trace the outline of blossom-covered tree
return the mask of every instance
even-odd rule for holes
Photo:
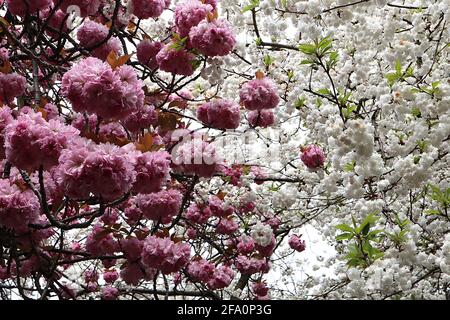
[[[447,1],[395,0],[178,0],[0,0],[0,295],[1,299],[318,299],[450,299],[450,163],[449,5]],[[315,257],[322,246],[329,249],[325,257]]]

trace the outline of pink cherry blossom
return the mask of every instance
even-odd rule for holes
[[[215,149],[214,145],[208,143],[200,139],[195,138],[195,139],[183,143],[177,147],[172,156],[172,161],[174,164],[174,169],[179,172],[183,172],[189,174],[194,174],[203,177],[211,177],[220,170],[220,158]]]
[[[139,194],[136,198],[136,202],[138,207],[146,218],[156,221],[160,221],[163,223],[169,223],[172,217],[176,216],[180,211],[182,199],[182,195],[179,191],[174,189],[164,190],[156,193],[144,194]]]
[[[43,9],[44,9],[48,8],[51,4],[51,0],[35,0],[31,1],[19,0],[6,0],[6,3],[10,12],[16,15],[23,16],[24,16],[28,13],[29,14],[34,14]]]
[[[13,123],[13,118],[11,113],[11,109],[8,107],[4,107],[0,108],[0,157],[1,159],[5,158],[5,151],[4,142],[5,138],[4,135],[5,129],[12,121]]]
[[[197,260],[190,262],[187,268],[187,272],[192,279],[192,280],[205,283],[207,282],[211,279],[215,272],[215,265],[203,259],[199,259],[201,260]]]
[[[186,37],[189,33],[192,27],[196,26],[203,20],[207,17],[207,15],[213,11],[213,7],[209,4],[205,4],[198,0],[185,0],[177,5],[175,9],[175,24],[177,32],[182,36],[180,37]]]
[[[77,33],[77,37],[83,47],[88,48],[93,48],[92,52],[92,56],[98,58],[102,60],[106,60],[111,51],[114,51],[117,55],[121,55],[122,47],[119,39],[112,37],[106,41],[110,31],[106,26],[91,20],[85,20],[82,26],[78,29]]]
[[[218,267],[217,267],[213,275],[209,281],[208,282],[208,287],[213,290],[218,290],[226,288],[230,285],[235,275],[235,273],[229,266],[223,265]]]
[[[164,274],[176,273],[188,263],[190,255],[190,248],[188,244],[184,243],[175,243],[168,238],[158,238],[154,236],[150,236],[145,241],[142,253],[142,262],[149,267],[158,269]]]
[[[245,106],[247,109],[252,111],[255,110],[272,109],[278,106],[280,99],[278,93],[277,88],[274,82],[265,76],[264,78],[260,79],[255,79],[248,82],[243,85],[240,91],[240,98],[241,104]]]
[[[67,12],[68,8],[72,6],[76,6],[80,9],[80,13],[82,17],[85,17],[89,15],[94,15],[98,10],[102,2],[102,0],[62,0],[62,2],[60,7],[62,11]],[[61,2],[60,0],[53,0],[55,4]]]
[[[212,22],[202,22],[197,26],[192,28],[189,33],[190,43],[192,47],[196,49],[202,54],[206,56],[226,56],[233,50],[236,44],[236,40],[229,23],[224,20],[215,20]]]
[[[159,17],[168,6],[165,0],[131,0],[132,3],[133,13],[135,15],[140,19],[156,18]]]
[[[158,68],[158,63],[156,59],[157,54],[159,53],[164,46],[161,42],[156,41],[152,41],[148,39],[145,39],[138,44],[137,49],[137,57],[139,62],[144,65],[153,70]]]
[[[239,126],[240,122],[240,107],[232,101],[228,100],[215,100],[204,104],[197,109],[197,118],[201,121],[206,125],[214,128],[221,129],[235,129]]]
[[[77,129],[63,124],[58,120],[49,120],[48,122],[43,119],[41,113],[30,112],[26,114],[22,114],[8,125],[5,130],[5,147],[7,159],[15,166],[23,170],[35,170],[42,166],[47,169],[58,164],[58,160],[61,153],[70,143],[72,138],[80,132]]]
[[[157,152],[148,152],[138,155],[135,160],[136,162],[135,168],[136,174],[136,180],[133,186],[133,191],[137,193],[150,193],[160,191],[164,183],[169,178],[170,154],[165,151],[159,151]]]
[[[184,217],[192,222],[202,224],[206,223],[208,220],[212,215],[212,213],[209,207],[205,205],[202,205],[194,203],[187,210]]]
[[[233,206],[228,205],[222,200],[219,197],[215,196],[210,196],[209,199],[209,207],[213,215],[219,217],[227,217],[234,213],[235,209]]]
[[[259,111],[253,111],[249,112],[248,117],[248,119],[250,126],[255,127],[260,127],[265,128],[270,126],[274,124],[275,120],[275,116],[273,112],[270,110],[261,110]]]
[[[156,56],[156,59],[160,69],[167,72],[174,74],[186,76],[191,76],[194,72],[194,68],[195,56],[191,53],[185,49],[178,50],[171,47],[171,45],[167,45],[162,49],[159,52]]]
[[[0,73],[0,102],[2,101],[5,103],[11,103],[15,98],[20,96],[25,93],[27,83],[25,77],[22,76],[16,73],[12,73],[8,74]]]
[[[87,237],[85,244],[86,251],[92,255],[95,256],[112,255],[119,250],[118,242],[114,239],[111,233],[107,233],[103,227],[99,224],[95,224],[91,232]]]
[[[289,239],[288,243],[291,248],[299,252],[301,252],[305,250],[306,248],[306,244],[304,240],[301,240],[301,236],[293,235],[289,238]]]
[[[106,200],[113,200],[121,196],[130,190],[135,179],[136,174],[134,170],[134,156],[126,148],[122,148],[109,144],[96,145],[82,140],[82,141],[75,143],[70,148],[63,151],[59,160],[60,164],[58,168],[58,181],[62,185],[68,196],[78,199],[83,199],[88,198],[91,193]]]
[[[238,230],[239,226],[232,218],[226,218],[224,219],[220,219],[217,225],[216,226],[216,232],[219,234],[229,235],[232,234]]]
[[[110,286],[106,286],[102,288],[102,298],[105,300],[117,300],[117,299],[119,295],[119,291],[117,288]]]
[[[326,158],[324,153],[321,148],[315,145],[310,145],[308,146],[302,150],[301,159],[304,164],[310,169],[315,169],[319,168],[323,166]]]
[[[108,270],[103,273],[103,279],[108,283],[114,283],[119,277],[119,275],[116,270]]]
[[[244,236],[239,239],[237,246],[237,248],[238,252],[242,254],[248,254],[252,253],[255,249],[255,243],[252,237],[246,236]]]
[[[8,179],[0,179],[0,226],[16,231],[18,233],[27,232],[29,223],[38,223],[40,206],[38,199],[30,189],[23,191],[16,185],[11,183]]]
[[[135,71],[130,66],[123,66],[116,70],[112,70],[109,65],[96,58],[87,58],[77,64],[63,76],[62,83],[62,90],[64,95],[72,102],[74,110],[80,112],[86,111],[90,114],[96,114],[104,119],[117,119],[124,118],[143,106],[144,98],[144,93],[142,89],[142,82],[138,79]]]

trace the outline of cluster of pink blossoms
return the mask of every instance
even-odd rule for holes
[[[241,104],[245,106],[249,110],[253,111],[257,110],[272,109],[277,107],[280,101],[277,88],[274,82],[265,76],[264,78],[260,79],[256,79],[249,81],[243,85],[240,91],[240,96]]]
[[[8,74],[0,73],[0,101],[7,103],[11,103],[15,98],[20,96],[24,94],[26,89],[26,83],[27,85],[26,78],[16,73],[12,73]]]
[[[0,48],[0,64],[2,64],[7,61],[9,60],[9,53],[8,49],[1,47]]]
[[[300,236],[294,235],[292,235],[289,239],[288,243],[291,248],[299,252],[303,252],[306,248],[306,244],[304,240],[301,240],[301,234]]]
[[[263,246],[256,243],[255,242],[255,247],[261,255],[265,257],[269,257],[272,255],[276,245],[276,241],[275,236],[272,236],[271,241],[268,245],[265,245]]]
[[[138,45],[137,50],[138,61],[142,64],[153,70],[158,68],[169,73],[185,76],[193,75],[197,62],[196,54],[200,53],[205,56],[224,56],[229,54],[234,48],[236,44],[236,40],[230,25],[225,20],[218,20],[208,21],[213,17],[213,13],[217,5],[217,1],[210,1],[188,0],[180,3],[176,6],[174,15],[175,31],[178,36],[170,43],[164,46],[162,43],[145,39]],[[162,11],[169,6],[162,0],[151,0],[143,1],[133,0],[134,6],[138,2],[143,5],[148,5],[135,15],[148,17],[160,15]]]
[[[125,118],[134,112],[142,108],[144,104],[144,92],[142,89],[143,84],[137,77],[136,73],[132,67],[126,65],[114,70],[107,64],[96,58],[91,57],[81,61],[64,74],[62,81],[62,89],[63,93],[71,102],[75,111],[81,112],[85,111],[90,114],[95,114],[104,119],[121,119]]]
[[[78,29],[77,33],[77,37],[81,45],[86,48],[94,48],[92,52],[92,56],[98,58],[102,60],[106,60],[110,52],[113,51],[117,54],[120,54],[121,50],[121,44],[119,39],[113,37],[105,41],[109,34],[109,30],[106,26],[91,20],[85,20],[82,26]]]
[[[167,190],[163,190],[159,192],[155,193],[145,194],[138,194],[136,198],[136,204],[139,209],[142,213],[144,217],[156,221],[160,221],[164,224],[170,223],[171,219],[178,214],[181,208],[182,200],[182,194],[178,190],[172,189]]]
[[[204,259],[199,259],[201,260],[195,260],[189,263],[187,270],[188,275],[192,278],[192,280],[199,282],[208,282],[210,278],[214,275],[215,269],[215,265],[212,263]]]
[[[102,298],[105,300],[115,300],[117,299],[119,295],[119,291],[117,288],[110,286],[106,286],[102,288]]]
[[[197,110],[197,118],[201,121],[206,125],[218,129],[235,129],[239,126],[240,122],[240,107],[232,101],[223,99],[225,100],[215,100],[204,104],[200,106]]]
[[[267,77],[260,77],[258,74],[256,79],[249,81],[243,85],[240,91],[240,103],[247,109],[251,111],[248,115],[248,120],[251,127],[267,127],[275,123],[275,117],[272,109],[276,108],[280,102],[280,98],[275,83]]]
[[[212,290],[218,290],[223,289],[229,286],[234,278],[235,274],[235,272],[228,266],[224,265],[217,267],[213,275],[208,281],[207,286]]]
[[[260,127],[265,128],[270,126],[274,124],[275,122],[275,118],[274,113],[270,110],[262,110],[258,111],[252,111],[248,113],[248,120],[249,124],[253,127]]]
[[[229,217],[228,218],[224,218],[220,219],[216,225],[216,229],[215,229],[218,234],[226,235],[230,235],[237,231],[239,228],[239,226],[233,218]]]
[[[73,127],[64,125],[58,120],[49,120],[48,122],[43,118],[41,113],[36,113],[30,109],[27,113],[22,112],[19,116],[8,125],[5,130],[5,147],[7,160],[19,169],[32,171],[38,169],[41,165],[46,170],[58,164],[58,160],[62,150],[66,148],[73,137],[78,135],[79,131]]]
[[[315,145],[310,145],[305,148],[302,149],[301,159],[304,164],[310,169],[317,169],[323,166],[325,162],[326,158],[324,153],[321,148]]]
[[[132,262],[127,264],[125,268],[121,270],[120,275],[123,281],[130,285],[138,285],[142,279],[149,281],[153,280],[158,270],[144,266],[141,262]]]
[[[194,204],[190,205],[185,214],[185,218],[192,222],[200,224],[205,224],[208,220],[212,215],[212,213],[209,207],[209,206],[192,203]]]
[[[135,160],[136,164],[135,163],[136,179],[132,190],[136,193],[146,194],[159,191],[162,189],[164,182],[168,179],[170,163],[170,154],[165,151],[161,151],[157,152],[148,152],[138,155]]]
[[[48,26],[51,27],[46,29],[46,33],[50,36],[55,38],[59,36],[59,33],[63,33],[68,31],[67,20],[67,13],[59,9],[54,12],[53,12],[52,8],[49,8],[42,11],[41,12],[42,19],[48,19]],[[51,28],[55,30],[53,30],[49,29]]]
[[[190,43],[191,46],[196,49],[202,54],[206,56],[226,56],[233,50],[236,44],[236,40],[234,35],[228,22],[224,20],[215,20],[212,22],[203,21],[197,26],[192,28],[189,33]]]
[[[241,255],[239,255],[235,260],[235,265],[238,270],[243,274],[255,274],[260,272],[267,273],[269,270],[269,266],[266,260],[253,257],[249,257]]]
[[[125,147],[118,147],[109,143],[97,145],[93,143],[80,139],[80,141],[74,142],[70,148],[63,150],[59,160],[60,164],[58,170],[58,180],[68,196],[77,199],[86,199],[92,194],[107,200],[113,200],[130,191],[135,180],[136,173],[134,169],[134,155]]]
[[[164,46],[161,42],[156,41],[152,42],[150,39],[145,39],[138,44],[137,49],[137,58],[140,63],[144,65],[153,70],[158,68],[158,63],[156,59],[156,56],[161,50]]]
[[[45,9],[51,6],[52,0],[31,0],[33,1],[25,0],[6,0],[6,4],[7,4],[9,10],[12,14],[20,16],[24,16],[28,13],[29,14],[34,14],[41,10]]]
[[[181,49],[181,50],[171,47],[171,45],[168,45],[159,51],[160,52],[156,55],[156,59],[160,69],[163,71],[169,72],[175,74],[186,76],[191,76],[194,72],[194,67],[195,55],[185,49]]]
[[[267,300],[269,299],[268,295],[269,289],[266,283],[264,282],[257,282],[252,285],[252,291],[255,295],[257,300]]]
[[[104,233],[105,229],[99,224],[93,226],[91,233],[88,236],[85,243],[85,247],[87,252],[94,256],[111,255],[120,250],[119,245],[117,241],[113,237],[110,233]]]
[[[140,19],[156,18],[160,16],[163,12],[166,9],[170,6],[171,0],[131,0],[133,14]]]
[[[100,124],[99,131],[99,136],[104,137],[107,139],[113,139],[115,138],[126,139],[127,135],[126,131],[125,130],[122,125],[116,122],[111,122],[109,123],[104,123]]]
[[[106,270],[102,275],[105,282],[111,284],[118,280],[119,276],[118,272],[115,270]]]
[[[133,133],[136,133],[143,129],[149,128],[151,125],[156,126],[158,119],[158,114],[154,106],[144,105],[143,107],[132,113],[126,117],[123,121],[123,123],[127,130]]]
[[[249,254],[255,251],[255,243],[252,237],[246,236],[242,236],[244,237],[240,237],[237,247],[238,252],[245,255],[245,254]]]
[[[191,279],[198,282],[206,283],[211,290],[216,290],[225,288],[229,286],[235,275],[235,272],[229,267],[224,265],[217,267],[212,263],[204,259],[198,259],[200,260],[195,260],[190,263],[187,268],[187,272]]]
[[[213,215],[220,217],[225,218],[233,214],[235,210],[235,208],[227,204],[217,196],[212,196],[210,197],[209,198],[209,207]]]
[[[170,95],[168,100],[169,106],[173,106],[174,105],[179,108],[183,109],[187,108],[188,104],[188,102],[195,99],[191,91],[186,89],[182,89],[182,90]]]
[[[146,266],[160,270],[164,274],[168,274],[176,272],[180,270],[189,262],[190,254],[190,248],[189,244],[183,243],[176,243],[168,238],[160,238],[153,236],[146,237],[143,247],[142,256],[142,261]]]
[[[153,279],[157,272],[157,270],[149,267],[145,265],[141,262],[142,253],[144,242],[136,238],[129,238],[120,240],[119,244],[127,260],[125,267],[121,270],[120,275],[123,281],[131,285],[137,285],[140,280],[144,279],[149,281]]]
[[[198,0],[187,0],[180,3],[175,9],[175,24],[177,33],[182,37],[188,36],[191,29],[207,18],[207,15],[213,11],[213,7],[207,3],[203,3]]]
[[[11,229],[18,233],[23,233],[29,230],[28,225],[31,223],[37,223],[40,215],[40,205],[38,199],[31,190],[22,191],[17,185],[13,184],[7,179],[0,179],[0,226],[9,229]]]

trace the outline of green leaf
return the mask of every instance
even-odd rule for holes
[[[332,47],[332,39],[328,37],[324,37],[318,44],[317,47],[319,48],[321,55],[323,55],[329,51]]]
[[[441,215],[441,212],[439,210],[431,209],[427,209],[429,210],[425,210],[425,214],[428,215]]]
[[[298,49],[303,53],[309,55],[314,55],[316,52],[316,46],[313,44],[302,44],[298,46]]]
[[[250,4],[246,5],[243,9],[242,12],[243,13],[250,11],[254,9],[260,5],[260,0],[251,0]]]
[[[306,98],[304,97],[300,97],[295,101],[294,105],[297,110],[298,110],[304,107],[305,106]]]
[[[408,67],[405,73],[405,77],[414,77],[413,70],[413,68],[412,67]]]
[[[400,59],[397,59],[395,65],[395,70],[398,75],[401,75],[402,73],[402,68]]]
[[[307,60],[303,60],[299,63],[302,65],[315,64],[315,62],[311,60],[305,59]]]
[[[322,88],[324,89],[320,89],[317,91],[319,94],[326,95],[330,95],[331,93],[329,89],[327,88]]]
[[[268,67],[272,65],[274,63],[275,59],[269,55],[268,55],[264,57],[264,63],[266,67]]]
[[[355,168],[356,164],[356,161],[351,161],[353,162],[350,162],[344,165],[343,170],[344,168],[344,172],[353,172]]]
[[[340,224],[335,227],[335,228],[342,231],[347,232],[349,232],[353,233],[354,231],[354,229],[350,226],[346,224]]]
[[[413,107],[411,113],[415,118],[417,118],[421,116],[421,109],[418,107]]]
[[[369,233],[370,227],[370,223],[367,223],[362,229],[362,233],[363,235],[367,235]]]
[[[346,240],[350,240],[355,236],[351,233],[345,233],[341,234],[337,236],[336,235],[336,240],[339,241]]]
[[[290,81],[294,78],[294,74],[295,75],[293,70],[288,70],[287,74],[288,76],[288,80]]]
[[[386,80],[387,79],[389,87],[390,86],[392,86],[395,82],[399,80],[399,76],[397,74],[393,73],[389,73],[385,75]]]

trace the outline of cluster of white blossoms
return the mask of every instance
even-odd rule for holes
[[[239,42],[233,54],[221,63],[213,63],[203,76],[212,75],[222,97],[234,98],[242,83],[259,70],[276,82],[282,102],[275,112],[276,124],[270,128],[278,133],[275,137],[266,129],[252,129],[244,122],[237,132],[254,131],[261,142],[280,151],[275,162],[257,154],[249,154],[244,158],[263,167],[266,179],[264,184],[256,185],[243,177],[244,186],[225,188],[226,193],[232,195],[235,188],[241,196],[247,188],[258,211],[274,214],[286,225],[293,227],[293,232],[301,233],[305,226],[313,226],[324,242],[335,249],[335,255],[319,261],[306,261],[291,265],[288,273],[283,263],[273,262],[272,269],[283,271],[286,290],[281,290],[276,282],[268,284],[279,289],[271,292],[271,297],[365,298],[380,299],[445,298],[450,277],[449,262],[450,219],[448,209],[450,121],[450,86],[448,81],[449,59],[448,53],[450,13],[447,1],[370,1],[358,3],[351,1],[282,1],[260,0],[254,8],[242,13],[251,0],[230,0],[221,2],[221,8],[238,34]],[[368,232],[376,231],[369,243],[379,254],[363,252],[354,261],[349,258],[356,238],[335,238],[345,232],[335,227],[344,223],[350,228],[358,227],[370,215],[376,217],[369,225]],[[326,38],[332,40],[331,45],[338,58],[331,68],[327,68],[328,54],[313,63],[305,62],[312,57],[297,48],[301,44],[311,44]],[[322,146],[326,156],[325,166],[319,170],[308,170],[300,160],[301,148],[310,144]],[[257,244],[264,245],[270,243],[271,229],[251,221],[251,234]],[[302,277],[303,262],[325,272],[314,277]],[[215,190],[221,189],[221,179],[202,182]],[[290,279],[293,274],[299,275],[294,287]],[[448,196],[443,200],[437,196],[438,190]],[[216,75],[226,80],[217,82]],[[279,255],[290,251],[284,248]],[[220,131],[219,137],[228,134]]]
[[[251,233],[251,235],[256,244],[261,245],[259,246],[265,247],[271,244],[273,237],[273,231],[271,227],[262,223],[258,222],[255,226],[253,226]]]

